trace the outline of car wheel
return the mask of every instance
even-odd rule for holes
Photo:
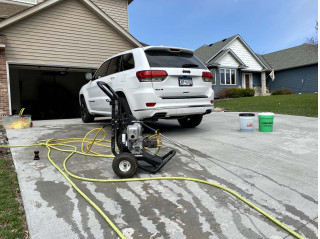
[[[138,166],[137,160],[132,154],[128,153],[122,153],[118,155],[113,159],[112,166],[113,170],[116,175],[121,178],[129,178],[133,176],[136,173]]]
[[[121,107],[121,111],[123,115],[124,118],[128,118],[128,117],[132,116],[132,113],[129,106],[127,101],[126,98],[122,97],[120,97]]]
[[[196,127],[201,123],[203,116],[201,115],[193,115],[180,119],[178,119],[178,121],[182,127],[187,128],[192,128]]]
[[[85,101],[86,100],[82,97],[81,99],[81,103],[80,108],[82,121],[85,123],[89,123],[94,121],[94,116],[90,114],[87,108]]]

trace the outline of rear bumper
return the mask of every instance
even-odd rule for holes
[[[125,92],[126,97],[132,113],[136,119],[141,120],[149,118],[165,118],[178,117],[197,114],[205,114],[210,112],[208,111],[213,111],[213,105],[211,102],[214,98],[214,92],[211,87],[206,90],[206,92],[200,92],[203,98],[185,98],[165,99],[158,97],[155,93],[154,89],[147,84],[141,84],[141,87],[133,89],[130,89],[130,92]],[[154,107],[147,107],[145,103],[156,103]]]
[[[206,114],[213,111],[213,105],[211,102],[214,98],[214,94],[212,89],[207,91],[206,98],[196,98],[174,99],[163,99],[158,97],[154,94],[153,90],[148,92],[144,91],[143,93],[138,90],[133,92],[127,97],[129,105],[133,114],[136,119],[141,120],[148,118],[163,118],[178,117],[197,114]],[[155,107],[146,107],[146,103],[156,103]]]
[[[178,117],[190,115],[201,114],[201,115],[211,113],[213,110],[213,105],[211,104],[208,104],[204,105],[192,105],[182,106],[176,107],[178,106],[157,107],[150,108],[144,109],[139,109],[135,111],[133,113],[137,119],[156,118],[165,118]]]

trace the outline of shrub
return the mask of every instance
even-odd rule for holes
[[[275,91],[271,94],[274,95],[285,95],[292,94],[292,90],[288,89],[282,89]]]
[[[217,97],[221,99],[228,98],[230,97],[230,93],[228,88],[227,90],[226,88],[221,90],[216,94],[216,98]]]
[[[255,94],[255,89],[248,88],[246,89],[242,89],[244,90],[243,93],[243,97],[253,97]]]
[[[228,89],[223,89],[217,93],[217,97],[220,98],[233,98],[246,97],[250,97],[254,96],[256,90],[248,88],[247,89],[235,88],[230,88]]]

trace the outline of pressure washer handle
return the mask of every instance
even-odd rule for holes
[[[114,93],[114,91],[107,83],[100,81],[98,81],[97,84],[102,91],[112,100],[114,101],[115,100],[119,100],[119,97],[115,91]]]

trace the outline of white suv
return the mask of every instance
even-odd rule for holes
[[[111,107],[107,101],[108,98],[97,85],[97,81],[102,81],[108,83],[120,97],[124,108],[124,112],[128,115],[132,114],[137,120],[177,119],[182,127],[196,127],[201,123],[202,115],[212,113],[213,107],[214,93],[212,89],[212,75],[203,63],[194,55],[194,51],[188,49],[171,47],[155,46],[142,47],[123,52],[108,59],[98,68],[93,77],[86,78],[90,81],[81,88],[80,93],[80,102],[81,114],[83,122],[92,122],[95,116],[111,116]]]

